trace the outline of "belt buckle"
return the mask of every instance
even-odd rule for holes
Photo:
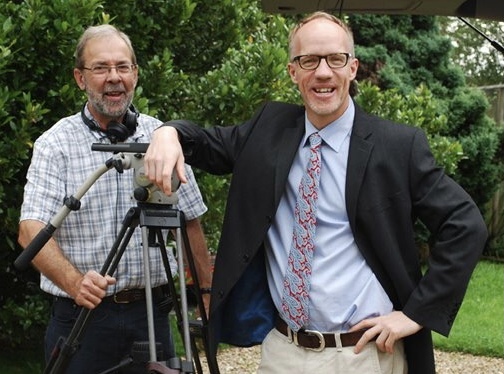
[[[316,330],[304,330],[305,333],[309,335],[316,336],[319,340],[319,347],[313,348],[305,348],[316,352],[320,352],[324,350],[325,348],[325,341],[324,337],[322,333]],[[297,341],[297,336],[296,339]]]
[[[126,291],[128,291],[128,289],[124,289],[118,293],[116,293],[113,295],[113,299],[114,303],[119,304],[127,304],[131,302],[128,300],[121,300],[119,296],[119,299],[118,296],[121,292]]]
[[[313,348],[303,347],[307,349],[317,352],[322,352],[325,348],[325,341],[324,337],[322,333],[316,330],[304,330],[302,331],[308,335],[316,336],[319,340],[319,347]],[[292,331],[288,326],[287,328],[287,333],[288,341],[289,343],[293,343],[297,346],[299,346],[298,339],[298,333],[294,331]]]

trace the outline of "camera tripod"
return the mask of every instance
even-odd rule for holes
[[[147,311],[149,360],[146,365],[146,373],[174,374],[179,373],[194,373],[194,364],[198,373],[203,373],[195,338],[202,339],[210,374],[219,374],[216,357],[210,354],[208,346],[208,321],[203,303],[194,262],[185,226],[184,213],[172,207],[177,201],[177,195],[160,199],[163,203],[139,202],[136,207],[130,208],[123,221],[121,229],[100,272],[101,275],[113,275],[126,248],[136,228],[141,227],[145,283],[145,299]],[[179,331],[183,338],[185,358],[174,357],[164,361],[158,361],[154,327],[152,291],[150,277],[149,247],[155,245],[159,247],[168,282],[168,288],[174,301],[173,305]],[[133,157],[127,158],[122,154],[116,155],[90,177],[76,194],[65,200],[65,204],[46,227],[40,232],[15,261],[15,266],[20,270],[27,268],[32,259],[49,239],[52,234],[71,210],[78,210],[80,206],[80,199],[94,182],[105,172],[114,166],[119,172],[136,164],[135,175],[144,166],[140,163],[141,157],[138,153]],[[93,310],[82,308],[76,321],[68,337],[59,339],[44,373],[64,373],[72,356],[78,349],[79,341],[87,326]],[[162,231],[164,229],[175,233],[180,289],[179,297],[171,272]],[[186,256],[186,261],[194,280],[196,298],[200,319],[189,322],[185,280],[184,275],[184,252]],[[106,374],[135,362],[132,356],[102,373]],[[139,346],[145,347],[142,341]],[[148,196],[156,196],[157,192]]]

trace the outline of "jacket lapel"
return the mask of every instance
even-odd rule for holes
[[[277,149],[277,154],[274,156],[278,159],[275,176],[275,180],[274,203],[276,208],[284,191],[289,172],[294,158],[305,129],[304,122],[304,113],[303,116],[297,117],[296,124],[294,127],[288,127],[284,129],[281,140],[279,138],[279,145]]]
[[[372,127],[370,118],[365,115],[360,108],[356,106],[356,110],[350,143],[347,169],[346,186],[346,197],[347,213],[350,221],[351,227],[355,227],[356,213],[358,199],[364,176],[366,169],[374,144],[369,139],[372,133]]]

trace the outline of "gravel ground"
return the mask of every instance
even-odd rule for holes
[[[442,351],[435,351],[437,374],[504,374],[504,359],[476,356],[465,354],[441,352]],[[223,350],[218,353],[218,361],[221,374],[251,374],[256,372],[260,359],[260,346],[249,348],[230,348]],[[204,354],[201,354],[201,360],[205,374],[208,373]]]

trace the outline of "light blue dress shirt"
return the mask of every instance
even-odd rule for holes
[[[351,230],[345,204],[345,183],[350,137],[355,111],[352,100],[344,115],[318,132],[323,139],[321,151],[322,157],[321,175],[317,214],[317,222],[310,294],[310,320],[307,329],[313,329],[323,332],[344,332],[363,319],[390,313],[393,309],[392,303],[358,249]],[[294,218],[294,210],[299,184],[308,160],[309,150],[308,137],[318,130],[305,118],[305,133],[290,171],[287,184],[272,225],[268,232],[266,246],[268,283],[275,305],[280,310],[284,275],[286,271],[289,252],[291,247]]]

